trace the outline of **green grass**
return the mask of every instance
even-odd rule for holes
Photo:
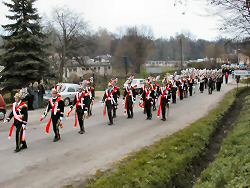
[[[250,84],[250,78],[245,78],[247,79],[240,79],[240,83],[245,84]]]
[[[238,93],[242,91],[240,88],[238,91],[234,90],[226,95],[224,99],[220,103],[216,109],[210,111],[208,115],[191,124],[190,126],[180,131],[157,142],[153,145],[145,148],[116,164],[113,169],[105,172],[98,171],[95,178],[89,180],[87,188],[134,188],[167,187],[174,187],[176,182],[181,183],[184,188],[187,183],[181,174],[185,173],[185,169],[191,164],[194,159],[204,154],[208,143],[211,136],[215,130],[223,116],[230,108],[233,104]]]
[[[245,188],[250,187],[250,96],[246,97],[246,102],[238,120],[235,124],[233,130],[224,141],[220,151],[215,160],[202,174],[201,178],[197,183],[195,187],[198,188],[221,188],[225,187],[232,188]]]

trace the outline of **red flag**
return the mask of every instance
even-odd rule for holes
[[[162,96],[160,99],[160,104],[158,110],[157,116],[159,119],[160,115],[162,106]]]
[[[9,138],[8,136],[9,140],[12,136],[13,131],[15,126],[14,125],[13,123],[12,125],[9,132]]]
[[[47,125],[46,126],[46,133],[49,133],[50,131],[50,127],[52,120],[52,119],[51,117]]]
[[[103,112],[105,118],[106,116],[106,103],[104,106],[104,114]]]
[[[78,116],[76,112],[75,115],[75,119],[74,128],[76,128],[78,123]]]

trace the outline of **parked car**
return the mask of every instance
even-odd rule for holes
[[[4,99],[0,93],[0,120],[4,120],[6,112],[6,104],[4,100]]]
[[[59,88],[58,92],[64,101],[65,105],[66,106],[67,106],[72,102],[73,102],[76,92],[79,90],[80,86],[81,85],[69,83],[60,83],[56,85],[58,86],[57,87]],[[44,99],[47,100],[51,98],[52,97],[51,92],[51,90],[46,90],[45,92]]]
[[[133,79],[131,85],[133,88],[134,86],[137,93],[141,93],[141,92],[143,88],[145,83],[145,79]],[[124,88],[126,88],[128,85],[128,79],[124,84]]]

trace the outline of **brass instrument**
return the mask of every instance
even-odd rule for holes
[[[63,128],[63,123],[62,125],[61,119],[58,119],[57,124],[56,126],[62,128]]]

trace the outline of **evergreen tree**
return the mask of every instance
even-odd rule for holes
[[[13,22],[2,26],[8,34],[7,36],[2,36],[4,40],[3,49],[4,47],[4,52],[1,57],[1,65],[4,66],[4,70],[0,74],[0,78],[1,86],[7,89],[18,89],[31,82],[38,81],[44,77],[49,71],[49,66],[48,62],[44,60],[45,54],[44,48],[47,46],[44,43],[45,35],[42,33],[40,23],[39,25],[40,18],[34,5],[35,0],[11,0],[11,3],[3,2],[9,9],[12,15],[5,16]]]

